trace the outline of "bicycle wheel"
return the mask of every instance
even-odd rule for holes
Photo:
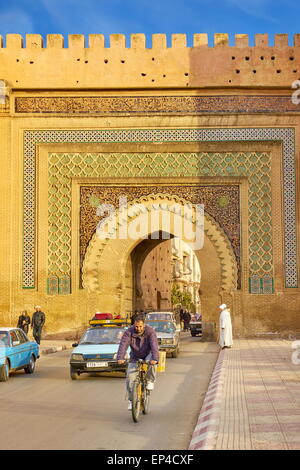
[[[141,385],[139,382],[135,382],[133,386],[132,397],[132,417],[134,422],[138,422],[140,413],[141,405]]]
[[[148,414],[149,410],[150,402],[150,391],[147,390],[146,387],[144,387],[143,392],[143,406],[142,408],[143,414]]]

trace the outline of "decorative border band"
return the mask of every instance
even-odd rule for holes
[[[285,282],[288,289],[298,287],[297,259],[296,203],[295,154],[295,128],[223,128],[221,129],[176,129],[112,130],[36,130],[24,131],[24,226],[23,267],[23,288],[35,288],[36,240],[35,212],[36,197],[35,192],[36,144],[43,143],[99,143],[108,142],[112,143],[139,142],[186,142],[213,141],[217,142],[228,141],[282,141],[283,153],[283,191],[284,225]]]
[[[149,114],[168,114],[172,113],[183,114],[196,114],[207,113],[211,114],[230,113],[271,113],[300,112],[300,107],[292,103],[291,96],[232,95],[220,96],[215,95],[213,96],[128,96],[124,97],[112,96],[88,96],[48,97],[17,97],[15,101],[15,113],[22,113],[70,114],[122,114],[126,113]]]

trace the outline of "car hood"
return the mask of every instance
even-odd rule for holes
[[[0,349],[0,360],[6,358],[7,355],[10,351],[11,347],[7,346],[1,346]]]
[[[117,352],[119,347],[119,344],[100,344],[96,345],[79,345],[75,348],[73,349],[72,353],[85,354],[113,354]]]

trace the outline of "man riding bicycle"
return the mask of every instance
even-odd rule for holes
[[[133,383],[138,373],[137,362],[140,359],[149,361],[149,367],[147,373],[147,390],[153,390],[156,376],[156,365],[159,359],[159,349],[158,342],[155,330],[148,325],[145,325],[145,320],[143,315],[139,315],[135,318],[134,325],[125,331],[121,339],[117,355],[118,364],[124,364],[126,360],[124,360],[126,352],[129,346],[131,348],[129,361],[126,378],[126,387],[129,400],[128,410],[132,410],[132,389]]]

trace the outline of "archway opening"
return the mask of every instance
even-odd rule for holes
[[[134,311],[169,310],[183,307],[193,312],[201,310],[200,301],[200,290],[201,274],[200,265],[196,254],[188,244],[173,235],[160,232],[154,240],[153,234],[136,246],[131,253],[131,260],[133,280],[132,285],[133,290],[132,301]]]
[[[179,238],[174,224],[167,230],[159,217],[153,217],[154,222],[152,225],[152,215],[168,212],[171,216],[171,220],[184,224],[188,221],[193,228],[198,220],[194,217],[186,219],[184,212],[186,207],[191,207],[195,214],[196,207],[173,195],[155,194],[132,202],[125,214],[123,209],[108,218],[104,226],[102,238],[96,232],[92,238],[87,249],[82,271],[83,287],[87,290],[89,299],[95,298],[102,310],[114,312],[123,315],[129,314],[136,309],[141,309],[146,306],[138,304],[138,297],[139,289],[135,289],[136,282],[139,278],[138,268],[134,267],[138,258],[141,269],[141,259],[153,249],[161,244],[165,232]],[[221,227],[209,214],[204,213],[204,246],[200,249],[194,248],[200,265],[204,269],[201,281],[202,300],[201,305],[203,314],[210,318],[211,312],[215,311],[224,293],[230,293],[232,289],[236,289],[238,274],[236,259],[230,241]],[[130,229],[128,233],[135,235],[123,238],[117,235],[128,225]],[[160,307],[164,298],[160,293]],[[189,242],[182,237],[183,241]]]

